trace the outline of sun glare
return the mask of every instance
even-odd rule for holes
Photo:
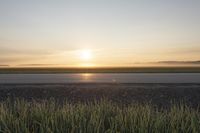
[[[90,60],[92,58],[92,54],[90,50],[82,50],[80,56],[81,59],[84,60]]]

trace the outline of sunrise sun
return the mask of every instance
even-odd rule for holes
[[[82,50],[80,53],[80,58],[83,60],[87,61],[91,59],[92,57],[92,55],[91,50],[85,49],[87,50]]]

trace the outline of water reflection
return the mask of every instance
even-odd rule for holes
[[[0,84],[13,83],[64,83],[79,83],[83,82],[98,83],[196,83],[200,84],[200,73],[80,73],[78,74],[0,74]]]
[[[116,79],[112,79],[112,82],[115,83],[116,81]]]
[[[87,81],[92,80],[92,78],[93,74],[89,73],[83,73],[82,75],[81,73],[82,80]]]

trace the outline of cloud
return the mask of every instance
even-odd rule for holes
[[[0,64],[0,67],[9,67],[9,65],[5,64]]]
[[[35,67],[39,66],[37,67],[44,66],[60,66],[62,64],[19,64],[16,66],[25,66],[23,67],[27,66],[25,67],[30,66],[31,68],[31,66]]]
[[[164,64],[199,64],[200,66],[200,60],[198,61],[161,61],[155,63]]]
[[[197,47],[186,46],[188,47],[176,48],[172,50],[169,50],[168,53],[171,54],[189,54],[187,53],[192,54],[199,54],[200,52],[200,47],[198,46],[199,47],[195,46]]]

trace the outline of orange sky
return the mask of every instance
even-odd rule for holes
[[[103,0],[99,1],[87,0],[83,1],[79,0],[73,1],[42,1],[38,0],[30,1],[22,0],[20,1],[11,0],[7,1],[0,1],[0,66],[8,65],[16,67],[23,66],[67,66],[81,67],[88,66],[126,66],[147,65],[153,62],[164,61],[196,61],[200,60],[200,7],[200,1],[193,0],[189,1],[184,0],[180,2],[179,0],[157,1],[152,1],[146,0],[142,1],[116,0]]]

